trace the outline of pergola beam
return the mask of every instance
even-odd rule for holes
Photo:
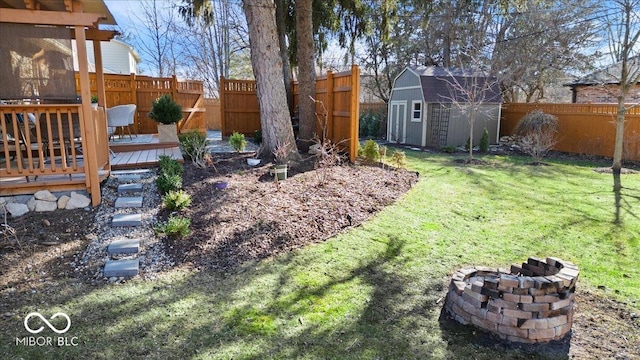
[[[17,23],[28,24],[49,25],[74,26],[97,27],[99,21],[105,19],[107,16],[91,13],[83,13],[59,11],[26,10],[20,9],[0,8],[0,22],[5,23]]]
[[[112,40],[116,36],[120,34],[118,31],[112,30],[100,30],[96,28],[90,28],[86,30],[86,40],[108,41]],[[71,39],[76,39],[75,34],[75,30],[71,28]]]

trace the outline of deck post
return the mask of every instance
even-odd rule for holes
[[[83,138],[84,149],[85,151],[84,155],[86,186],[91,196],[92,206],[100,205],[101,199],[100,183],[98,172],[98,165],[96,143],[96,135],[95,122],[92,116],[92,112],[89,71],[87,55],[86,38],[84,26],[74,26],[78,56],[79,75],[82,104],[81,111],[81,125],[84,129]]]

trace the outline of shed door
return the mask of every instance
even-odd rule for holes
[[[390,120],[388,126],[388,134],[387,139],[391,142],[404,143],[405,139],[402,132],[406,131],[405,125],[406,109],[406,101],[391,101],[391,107],[389,117]]]

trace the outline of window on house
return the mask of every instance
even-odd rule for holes
[[[422,118],[422,102],[420,101],[413,101],[412,104],[412,116],[411,121],[414,122],[421,122]]]

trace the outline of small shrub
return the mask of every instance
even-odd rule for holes
[[[380,131],[382,120],[382,112],[374,110],[369,110],[361,115],[360,114],[359,125],[359,137],[371,137],[376,138],[380,135]]]
[[[159,158],[158,165],[160,169],[160,173],[174,174],[178,175],[182,175],[184,171],[183,165],[178,161],[166,155],[160,155]]]
[[[191,195],[182,190],[172,190],[167,192],[162,201],[165,208],[169,210],[175,210],[179,211],[184,209],[190,205],[192,200]]]
[[[157,99],[152,102],[152,110],[148,113],[148,117],[153,120],[159,123],[164,124],[171,124],[176,123],[182,119],[182,107],[176,102],[167,94]]]
[[[182,177],[180,174],[176,174],[172,173],[162,172],[156,179],[156,185],[158,190],[161,194],[165,194],[171,191],[178,190],[182,188]]]
[[[373,140],[370,139],[365,142],[362,152],[364,157],[368,162],[373,162],[377,161],[380,157],[380,152],[379,145]]]
[[[245,149],[247,142],[246,142],[244,134],[238,133],[239,132],[235,132],[230,136],[229,140],[229,144],[238,152],[242,152]]]
[[[439,150],[445,153],[455,153],[457,150],[458,149],[454,146],[443,146],[439,148]]]
[[[180,238],[187,236],[190,232],[191,219],[184,217],[180,217],[170,216],[167,222],[162,223],[158,224],[155,228],[156,233],[166,234],[166,236]]]
[[[404,151],[396,150],[395,150],[391,158],[391,162],[395,167],[400,168],[405,168],[406,166],[406,155]]]
[[[479,143],[479,147],[480,151],[485,153],[488,152],[489,146],[489,133],[487,129],[485,128],[483,132],[482,136]]]
[[[253,136],[254,143],[258,144],[258,145],[262,143],[262,133],[261,129],[256,129]]]
[[[544,156],[553,148],[557,141],[556,138],[558,126],[558,119],[553,115],[544,113],[540,110],[534,110],[523,117],[516,126],[515,133],[520,136],[520,146],[522,151],[532,156],[535,162],[539,163]]]
[[[194,165],[199,168],[205,168],[209,160],[207,155],[209,155],[206,148],[206,134],[195,131],[179,135],[180,147],[186,158],[191,160]]]

